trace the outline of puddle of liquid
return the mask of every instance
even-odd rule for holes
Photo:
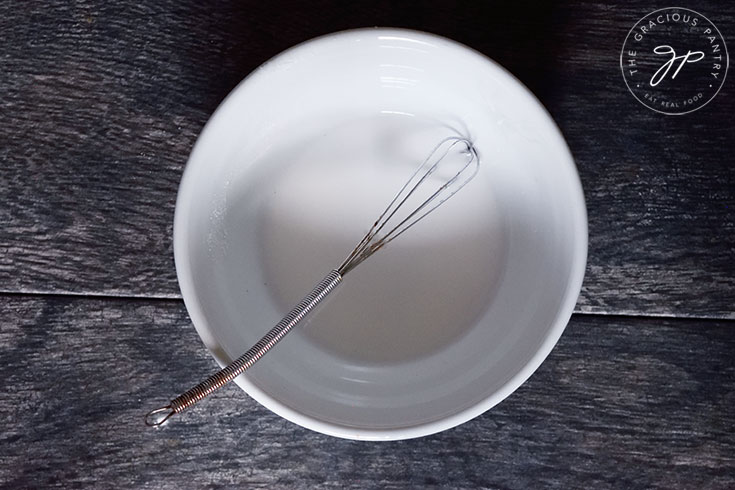
[[[348,274],[335,296],[306,327],[289,334],[300,337],[326,353],[360,364],[406,362],[428,356],[458,340],[473,327],[490,302],[502,276],[507,245],[498,213],[488,186],[480,176],[431,215]],[[257,229],[265,280],[276,304],[285,314],[330,270],[336,268],[355,246],[422,159],[443,138],[452,134],[436,122],[419,118],[381,115],[348,121],[321,132],[306,145],[280,151],[281,158],[288,154],[287,163],[271,164],[272,172],[268,177],[270,194],[261,199]]]

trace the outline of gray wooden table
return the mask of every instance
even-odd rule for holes
[[[486,2],[372,2],[140,1],[14,2],[0,1],[0,486],[4,488],[424,488],[735,488],[735,94],[732,74],[713,103],[687,116],[667,117],[644,108],[628,93],[619,69],[620,49],[628,31],[641,16],[665,5],[637,2],[612,7],[599,3],[534,6]],[[576,159],[586,193],[590,230],[589,260],[583,290],[570,325],[550,357],[524,386],[491,411],[455,429],[421,439],[387,443],[366,443],[335,439],[302,429],[268,412],[232,385],[161,431],[145,429],[140,416],[154,404],[216,368],[189,321],[176,284],[171,237],[176,190],[188,153],[207,118],[230,90],[256,66],[291,45],[330,31],[372,25],[417,28],[454,38],[498,60],[532,89],[558,121]],[[686,5],[708,16],[735,47],[735,4],[712,1]]]

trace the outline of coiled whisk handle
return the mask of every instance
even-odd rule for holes
[[[337,287],[342,282],[342,274],[337,270],[333,270],[296,306],[252,347],[247,352],[218,372],[171,401],[168,405],[151,411],[145,416],[145,423],[149,426],[160,426],[173,416],[192,406],[234,379],[252,366],[272,348],[299,323]]]

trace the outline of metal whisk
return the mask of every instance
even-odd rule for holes
[[[247,352],[224,368],[201,383],[172,400],[167,405],[149,412],[144,419],[148,426],[161,426],[174,415],[187,409],[234,379],[248,369],[272,348],[340,284],[344,276],[381,248],[395,239],[428,215],[460,190],[477,174],[479,167],[479,157],[471,141],[465,138],[452,136],[439,142],[403,186],[366,234],[338,268],[333,270],[295,307],[251,348]],[[462,156],[460,161],[449,162],[449,156],[453,151]]]

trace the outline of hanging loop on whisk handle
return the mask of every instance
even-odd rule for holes
[[[234,379],[252,366],[272,348],[291,330],[321,303],[342,281],[342,274],[337,270],[333,270],[295,307],[274,327],[244,354],[224,368],[201,383],[174,399],[166,406],[153,410],[146,415],[145,420],[146,426],[161,426],[174,415],[180,413],[209,395]]]

